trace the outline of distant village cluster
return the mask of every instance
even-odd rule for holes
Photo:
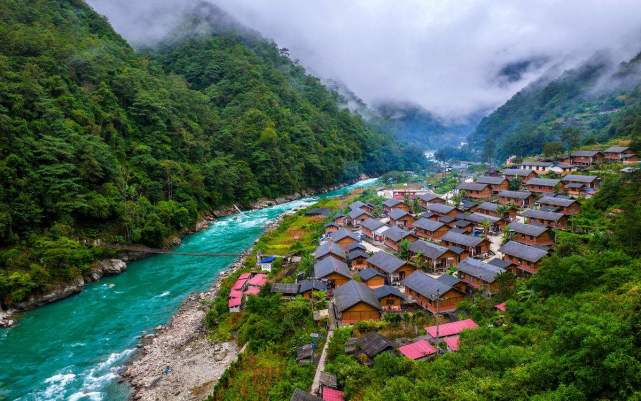
[[[467,182],[461,182],[453,193],[446,197],[439,196],[427,189],[393,189],[379,192],[387,197],[379,214],[374,205],[360,201],[350,203],[348,212],[334,216],[326,226],[319,245],[314,252],[313,277],[293,283],[273,283],[270,291],[292,298],[299,295],[309,299],[315,291],[325,291],[330,299],[329,316],[330,326],[352,325],[358,322],[381,320],[384,313],[395,313],[422,309],[441,318],[442,323],[425,328],[425,333],[405,344],[396,344],[374,331],[358,339],[353,348],[371,358],[386,350],[393,349],[412,360],[427,360],[441,352],[458,351],[461,331],[478,328],[472,319],[458,320],[454,313],[465,298],[473,295],[490,296],[499,292],[499,278],[502,273],[510,272],[517,277],[527,277],[537,273],[541,262],[554,244],[554,230],[568,230],[570,217],[580,211],[579,198],[592,196],[600,188],[600,177],[582,172],[606,162],[632,163],[640,160],[629,148],[616,146],[603,151],[575,151],[559,162],[545,161],[526,161],[516,165],[509,160],[504,170],[491,169]],[[300,391],[295,393],[291,400],[342,400],[342,393],[330,385],[322,386],[316,391],[322,398]],[[251,291],[253,277],[243,277],[249,284],[243,291]],[[241,302],[233,303],[230,298],[230,311],[237,311]],[[506,303],[494,305],[498,311],[505,311]]]

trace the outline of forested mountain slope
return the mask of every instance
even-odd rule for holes
[[[377,174],[392,169],[406,169],[423,162],[420,153],[399,148],[392,139],[367,128],[360,118],[338,107],[337,97],[270,43],[258,38],[248,41],[239,35],[211,31],[209,37],[187,37],[144,55],[138,54],[98,15],[81,0],[0,0],[0,267],[0,298],[3,304],[19,301],[34,293],[78,277],[101,252],[81,245],[86,240],[100,239],[112,242],[140,242],[158,246],[170,234],[193,224],[200,213],[235,203],[246,204],[260,197],[273,197],[306,189],[314,189],[356,178],[360,173]]]
[[[513,154],[524,155],[541,153],[544,143],[559,141],[561,132],[568,129],[579,131],[581,135],[581,143],[603,142],[615,136],[629,135],[629,131],[622,129],[620,120],[627,113],[641,104],[641,94],[638,87],[641,82],[640,64],[641,58],[638,56],[626,63],[613,65],[609,58],[602,55],[597,56],[573,70],[566,71],[557,78],[545,77],[523,89],[502,106],[482,120],[470,139],[471,143],[486,153],[501,159]]]

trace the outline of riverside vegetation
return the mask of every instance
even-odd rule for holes
[[[392,169],[408,169],[423,165],[422,153],[393,143],[391,137],[371,129],[358,117],[338,106],[340,98],[288,57],[287,52],[245,30],[217,30],[206,17],[221,11],[201,5],[199,21],[188,20],[172,40],[141,52],[134,51],[106,22],[81,0],[0,0],[0,156],[0,304],[3,308],[72,281],[88,272],[93,261],[111,254],[91,245],[97,241],[162,246],[167,238],[190,227],[206,212],[233,205],[250,205],[254,200],[318,189],[357,178],[361,174],[376,175]],[[189,32],[206,25],[211,27],[200,37]]]

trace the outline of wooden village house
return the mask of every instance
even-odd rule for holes
[[[574,215],[580,212],[580,206],[578,202],[574,199],[563,197],[559,197],[545,196],[536,201],[536,202],[541,208],[545,208],[551,211],[555,211],[567,215]]]
[[[459,247],[465,249],[471,257],[487,254],[489,251],[490,247],[488,239],[469,235],[456,233],[450,231],[441,238],[442,244],[448,247]]]
[[[511,264],[511,269],[514,274],[521,277],[530,275],[538,272],[541,259],[547,255],[547,251],[537,247],[526,245],[516,241],[509,241],[500,248],[500,252],[503,253],[503,260]]]
[[[410,258],[416,265],[426,269],[433,273],[442,273],[459,262],[459,255],[450,249],[446,247],[421,240],[419,240],[410,244],[409,251]]]
[[[504,269],[495,265],[487,263],[477,259],[471,258],[467,258],[457,266],[458,276],[466,285],[471,290],[475,290],[487,295],[491,295],[496,294],[499,290],[497,279],[498,275],[504,272]]]
[[[548,193],[555,193],[560,182],[561,181],[557,179],[539,178],[534,178],[526,181],[525,186],[529,192],[545,194]]]
[[[512,239],[523,244],[542,247],[543,246],[552,246],[554,243],[549,227],[544,225],[526,224],[514,221],[508,226],[508,230],[513,234]]]
[[[330,288],[338,287],[344,284],[351,279],[351,274],[346,262],[343,261],[332,256],[327,257],[314,263],[314,278],[327,281]]]
[[[512,205],[519,208],[529,207],[532,206],[536,197],[532,192],[526,191],[501,191],[498,195],[498,202],[503,205]]]
[[[401,242],[405,240],[412,242],[417,239],[415,235],[411,232],[396,226],[394,226],[385,231],[384,236],[384,244],[391,249],[395,251],[399,251]]]
[[[568,224],[568,216],[564,214],[555,212],[540,210],[530,209],[526,209],[520,213],[526,220],[527,224],[534,224],[545,225],[552,228],[566,229]]]
[[[380,320],[382,308],[375,294],[374,290],[362,283],[352,280],[346,283],[334,291],[334,309],[337,321],[343,324],[352,324],[360,321],[371,320]]]
[[[367,261],[368,267],[376,270],[385,275],[387,283],[394,284],[401,281],[415,270],[415,267],[411,264],[395,256],[383,251],[379,251],[372,255]]]
[[[465,295],[458,290],[420,271],[415,271],[403,281],[406,296],[409,296],[420,306],[434,314],[438,313],[455,312],[459,303],[463,301]]]
[[[414,223],[414,229],[415,235],[419,238],[435,241],[437,241],[450,229],[445,223],[426,218],[422,218]]]
[[[504,177],[500,176],[481,176],[476,179],[476,183],[489,185],[491,190],[493,194],[497,194],[501,191],[509,189],[509,184],[508,180]]]
[[[492,190],[489,184],[485,184],[473,182],[468,183],[462,183],[458,185],[457,189],[462,192],[464,196],[474,199],[483,200],[489,200],[492,196]]]

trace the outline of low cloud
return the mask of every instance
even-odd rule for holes
[[[617,61],[628,59],[641,50],[641,2],[634,0],[611,2],[592,0],[549,0],[500,2],[488,0],[455,0],[447,2],[419,0],[355,0],[347,2],[340,0],[309,1],[291,0],[207,0],[217,5],[244,24],[289,49],[291,54],[317,76],[342,82],[368,103],[388,101],[415,103],[445,118],[459,118],[468,114],[497,107],[526,85],[548,71],[561,71],[589,58],[596,52],[605,50]],[[91,5],[110,19],[116,29],[135,45],[157,40],[178,24],[182,13],[190,8],[189,0],[88,0]]]

